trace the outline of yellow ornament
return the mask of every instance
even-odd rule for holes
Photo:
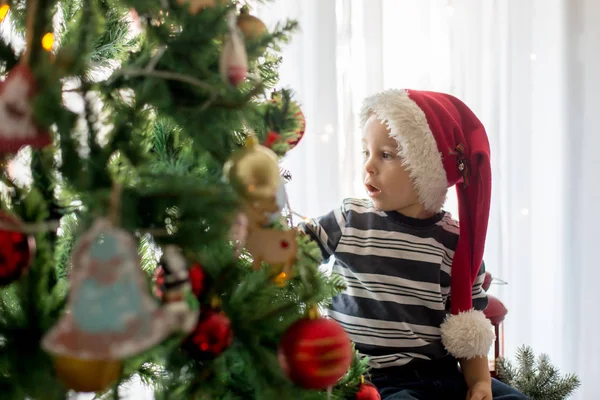
[[[122,368],[122,363],[118,360],[88,360],[80,359],[64,356],[57,356],[54,360],[54,366],[58,380],[62,382],[65,387],[80,392],[99,392],[104,391],[117,382],[121,374]]]
[[[230,160],[224,165],[224,171],[229,180],[233,184],[240,195],[251,201],[274,200],[281,181],[277,155],[273,151],[264,146],[258,144],[254,138],[249,140],[246,146],[242,149],[234,153]]]

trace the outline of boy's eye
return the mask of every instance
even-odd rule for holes
[[[383,153],[382,154],[382,158],[385,159],[389,159],[393,158],[393,155],[390,153],[385,152]]]
[[[369,156],[369,152],[366,150],[362,150],[362,152],[361,152],[363,156],[363,157],[367,157]]]

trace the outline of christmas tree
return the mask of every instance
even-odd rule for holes
[[[119,399],[119,387],[136,375],[154,388],[157,399],[335,399],[352,398],[360,389],[366,361],[359,361],[345,333],[335,322],[320,317],[317,310],[343,288],[339,280],[319,273],[320,255],[317,245],[295,229],[278,162],[304,135],[304,117],[290,90],[276,89],[279,51],[297,25],[287,20],[269,31],[241,2],[221,0],[15,0],[1,3],[0,16],[6,34],[0,42],[0,57],[3,79],[0,85],[0,190],[0,399],[66,399],[74,391],[97,391],[101,397]],[[14,180],[16,168],[31,172],[31,182]]]

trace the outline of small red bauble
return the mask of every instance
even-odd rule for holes
[[[219,355],[231,345],[233,337],[233,332],[231,328],[231,321],[225,314],[209,309],[201,310],[200,319],[196,327],[187,340],[186,347],[195,358],[203,360],[207,359],[211,359]]]
[[[359,390],[356,395],[355,400],[381,400],[381,397],[376,387],[369,383],[363,383],[359,388]]]
[[[14,230],[3,228],[0,229],[0,286],[7,285],[18,279],[30,265],[35,249],[35,241],[33,237],[17,231],[20,225],[19,220],[6,214],[0,213],[0,222],[16,226]]]
[[[301,387],[309,389],[324,389],[335,384],[347,371],[352,361],[352,350],[351,343],[346,333],[340,325],[333,320],[322,318],[311,319],[307,318],[300,320],[291,326],[284,334],[279,345],[278,357],[281,368],[288,378]]]

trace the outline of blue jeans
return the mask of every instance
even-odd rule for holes
[[[412,382],[405,382],[399,385],[385,386],[382,387],[375,383],[380,392],[382,400],[465,400],[468,390],[463,376],[451,378],[429,379]],[[492,392],[494,400],[528,400],[526,396],[509,386],[495,379],[492,379]]]
[[[371,381],[379,390],[382,400],[465,400],[468,390],[464,377],[458,366],[458,362],[453,357],[446,357],[439,360],[414,363],[401,367],[391,368],[383,370],[372,370]],[[526,400],[529,398],[515,389],[495,379],[492,379],[492,392],[494,400]]]

